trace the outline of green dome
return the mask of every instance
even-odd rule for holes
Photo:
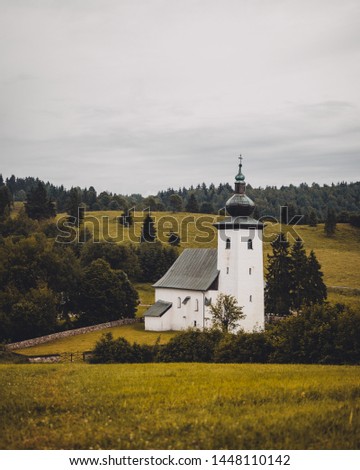
[[[243,175],[242,170],[242,156],[240,156],[240,160],[238,173],[235,177],[235,179],[237,182],[241,182],[245,180],[245,175]]]

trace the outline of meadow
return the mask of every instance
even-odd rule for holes
[[[295,227],[266,222],[264,233],[264,263],[266,267],[267,256],[271,251],[270,243],[279,232],[283,231],[288,233],[290,243],[294,243],[294,238],[298,236],[303,240],[307,251],[314,250],[323,270],[325,282],[329,286],[337,286],[355,288],[360,288],[360,272],[357,268],[360,264],[360,230],[347,224],[337,224],[337,229],[334,237],[327,237],[324,233],[324,224],[320,224],[316,227],[310,227],[306,225],[300,225]],[[153,212],[152,215],[160,242],[167,243],[168,232],[173,231],[180,234],[181,242],[180,251],[186,248],[217,248],[217,232],[213,225],[220,218],[216,215],[187,213]],[[135,224],[131,229],[125,228],[118,223],[119,211],[110,211],[102,212],[88,212],[84,222],[96,241],[105,240],[109,242],[139,242],[142,223],[144,215],[140,212],[135,213]]]
[[[97,365],[0,365],[0,411],[1,417],[0,448],[5,449],[360,449],[360,400],[359,367],[316,366],[308,365],[241,365],[191,364]]]
[[[354,309],[360,309],[360,271],[358,267],[360,263],[360,230],[345,224],[338,224],[336,233],[334,237],[325,237],[323,226],[319,223],[318,227],[299,226],[295,227],[296,232],[303,240],[308,253],[313,248],[322,267],[325,281],[328,287],[328,300],[332,303],[342,303]],[[91,350],[104,332],[111,331],[115,337],[123,336],[129,341],[144,344],[154,344],[160,334],[153,332],[145,332],[143,324],[135,324],[89,333],[84,335],[66,338],[34,347],[17,351],[28,355],[65,353],[76,353]],[[204,215],[185,213],[160,213],[152,213],[159,233],[166,233],[165,227],[172,222],[174,230],[179,229],[182,240],[180,250],[195,247],[216,247],[216,231],[210,236],[207,242],[199,241],[199,223],[195,222]],[[117,233],[126,243],[130,240],[129,229],[122,227],[117,221],[120,212],[92,212],[90,219],[86,223],[89,228],[93,228],[95,239],[105,240],[108,236],[115,239]],[[140,300],[137,315],[142,316],[148,306],[154,302],[154,289],[150,284],[138,283],[134,285],[139,293]],[[266,268],[267,256],[271,251],[270,241],[281,229],[278,224],[268,224],[265,229],[264,256],[264,263]],[[176,333],[163,331],[160,336],[160,343],[165,343]],[[212,226],[209,217],[214,221],[216,216],[206,215],[205,223],[209,230]],[[291,233],[292,228],[286,226],[282,229],[290,230],[289,241],[293,244],[295,233]],[[135,233],[140,236],[141,222],[135,225]],[[100,225],[95,225],[94,220],[100,220]],[[190,219],[194,222],[185,222]]]

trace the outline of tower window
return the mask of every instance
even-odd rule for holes
[[[229,267],[226,268],[226,273],[229,274]]]
[[[252,239],[248,239],[247,246],[250,251],[251,249],[252,251],[253,247]]]
[[[226,240],[226,249],[230,249],[231,245],[231,242],[229,238]]]
[[[252,295],[250,295],[249,300],[251,303],[252,301]]]
[[[197,298],[195,301],[195,311],[199,311],[199,301]]]
[[[253,274],[252,273],[252,268],[249,268],[249,275]]]
[[[194,322],[194,327],[196,327],[197,326],[197,322],[195,320]]]
[[[182,298],[178,297],[177,302],[177,308],[181,308],[181,299]]]

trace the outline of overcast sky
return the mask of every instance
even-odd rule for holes
[[[151,194],[163,189],[201,183],[233,182],[239,153],[244,155],[244,172],[248,182],[255,186],[360,180],[360,0],[0,0],[0,172],[5,176],[36,176],[67,187],[94,185],[98,191],[105,190],[126,194],[137,192]]]

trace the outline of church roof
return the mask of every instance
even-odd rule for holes
[[[218,276],[219,272],[217,268],[217,249],[185,249],[163,277],[153,285],[155,287],[191,290],[208,291]]]
[[[145,313],[144,316],[156,317],[160,317],[164,314],[171,308],[172,304],[171,302],[167,302],[162,300],[159,300],[153,304]]]

